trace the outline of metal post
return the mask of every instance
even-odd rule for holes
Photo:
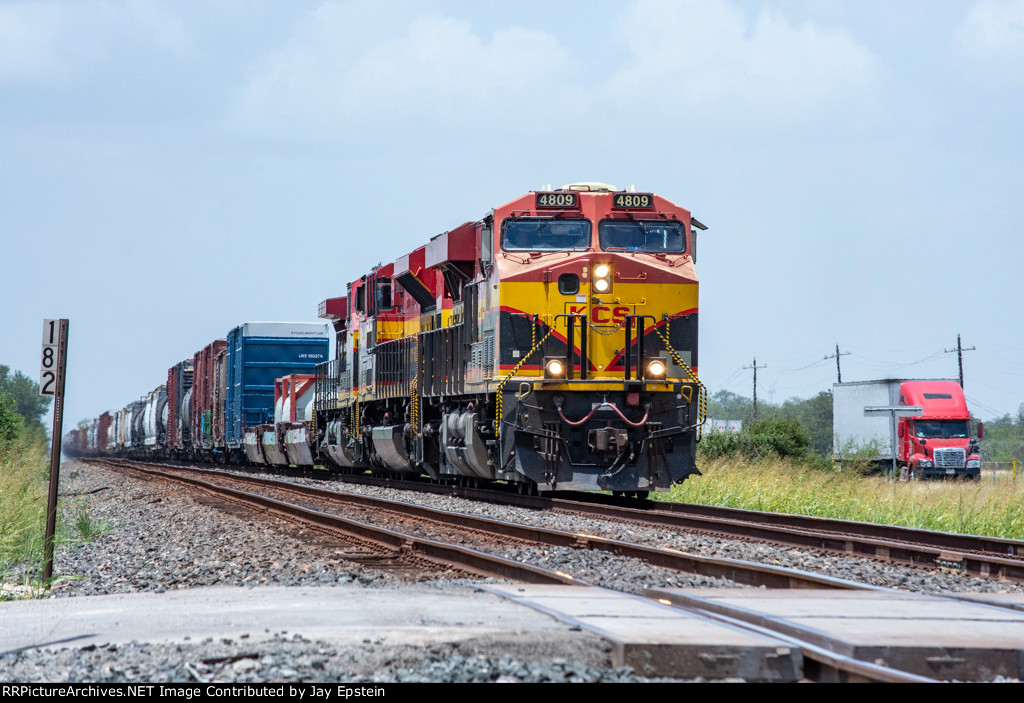
[[[897,417],[915,417],[919,416],[923,410],[923,406],[881,406],[877,407],[864,407],[864,416],[870,416],[879,414],[891,416],[890,427],[892,454],[892,465],[890,479],[896,475],[897,456],[898,452],[897,435]]]
[[[46,522],[44,538],[44,560],[42,580],[45,587],[49,587],[52,578],[53,566],[53,543],[55,532],[57,503],[59,480],[59,467],[62,439],[62,425],[66,364],[66,356],[68,329],[68,319],[59,319],[59,338],[57,342],[57,374],[52,432],[49,484]],[[44,343],[44,365],[46,357],[46,344]],[[46,333],[46,323],[44,323],[44,342]]]

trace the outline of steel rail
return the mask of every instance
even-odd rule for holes
[[[531,508],[562,511],[602,519],[626,520],[634,523],[717,534],[732,538],[751,539],[919,567],[943,569],[981,578],[1024,582],[1024,540],[950,533],[882,524],[663,501],[633,501],[597,493],[564,493],[536,496],[523,496],[500,491],[447,484],[425,484],[421,482],[344,476],[346,481],[452,495]]]
[[[548,583],[590,586],[586,582],[559,571],[524,564],[463,547],[438,542],[301,507],[297,505],[170,472],[146,467],[137,462],[96,461],[115,470],[127,469],[194,486],[216,496],[257,506],[291,521],[373,542],[401,554],[409,554],[442,566],[456,565],[474,573],[535,583]],[[795,636],[785,624],[763,616],[758,620],[741,620],[721,612],[675,601],[670,591],[647,589],[644,597],[714,620],[779,640],[801,650],[804,658],[804,675],[808,680],[827,682],[852,682],[923,683],[937,680],[839,654]],[[589,536],[544,529],[414,506],[413,514],[435,520],[456,516],[459,524],[477,528],[489,522],[492,530],[514,530],[514,536],[534,535],[555,540],[549,544],[604,549],[631,556],[629,548],[638,546],[652,564],[661,558],[693,559],[717,566],[717,573],[695,571],[720,576],[726,568],[740,569],[733,580],[744,582],[743,570],[750,565],[769,575],[776,587],[830,588],[851,588],[884,591],[891,590],[816,576],[805,582],[800,571],[795,579],[790,570],[729,560],[696,558],[673,550],[661,550]],[[395,510],[408,504],[302,486],[282,481],[188,467],[188,470],[250,483],[270,485],[274,488],[332,500],[353,498],[359,505]]]
[[[166,480],[191,485],[215,496],[262,508],[280,517],[320,530],[328,530],[336,534],[374,543],[401,555],[417,557],[446,568],[454,566],[466,571],[480,575],[543,584],[578,585],[584,586],[588,584],[565,573],[519,562],[468,548],[419,537],[306,508],[260,495],[230,488],[199,479],[140,466],[103,461],[99,462],[115,470],[139,471]]]
[[[1024,581],[1024,541],[972,536],[858,522],[680,504],[658,503],[654,509],[551,498],[550,508],[596,517],[635,521],[643,524],[714,533],[733,537],[771,541],[785,545],[816,549],[852,556],[871,558],[897,563],[949,570],[981,578]],[[984,551],[996,544],[1003,554],[1009,548],[1019,558]],[[682,509],[663,510],[664,505],[684,505]],[[691,513],[685,510],[691,507],[699,509]]]
[[[454,496],[538,509],[562,511],[602,519],[624,520],[640,524],[717,534],[732,538],[749,539],[925,568],[936,568],[981,578],[1024,582],[1024,540],[958,534],[871,523],[664,501],[632,501],[596,493],[560,493],[552,495],[525,496],[493,489],[362,475],[330,475],[348,482]],[[316,477],[317,472],[307,472],[302,475]]]
[[[653,547],[590,535],[563,531],[430,508],[398,501],[332,491],[276,480],[195,468],[184,468],[191,472],[286,490],[298,495],[351,504],[375,510],[387,510],[462,528],[484,532],[500,538],[512,538],[548,546],[601,551],[644,561],[652,565],[682,572],[729,580],[740,585],[778,589],[787,588],[815,588],[855,590],[884,590],[877,587],[804,571],[734,559],[700,556],[673,549]],[[147,472],[162,473],[148,468],[139,468]],[[137,461],[128,465],[141,466]]]
[[[967,552],[1024,560],[1024,540],[938,531],[894,525],[801,515],[788,513],[777,513],[668,501],[645,501],[645,509],[683,516],[738,520],[742,522],[844,535],[853,532],[867,538],[901,543],[916,544],[946,551]],[[612,497],[592,494],[582,494],[578,497],[588,502]],[[572,496],[563,496],[571,500]]]
[[[792,634],[785,622],[765,616],[749,620],[742,620],[718,611],[712,605],[708,608],[698,607],[691,603],[684,603],[674,598],[674,594],[658,589],[647,589],[644,597],[675,608],[735,627],[783,641],[802,651],[804,659],[803,673],[809,680],[826,683],[940,683],[942,681],[834,652]]]

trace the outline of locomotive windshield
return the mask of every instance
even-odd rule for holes
[[[504,251],[557,251],[581,249],[589,249],[591,244],[591,223],[587,220],[574,220],[543,218],[521,218],[507,220],[503,223],[501,245]]]
[[[915,435],[919,438],[966,438],[970,436],[968,422],[966,421],[935,421],[915,420]]]
[[[683,224],[677,221],[651,220],[604,220],[599,225],[599,233],[600,243],[603,250],[619,250],[658,253],[683,253],[686,249],[686,239]]]

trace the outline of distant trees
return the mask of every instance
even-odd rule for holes
[[[46,430],[41,418],[49,407],[50,399],[39,395],[39,386],[35,381],[18,371],[12,375],[8,366],[0,364],[0,455],[5,454],[23,438],[31,442],[43,442],[46,438]]]
[[[1015,458],[1020,462],[1024,462],[1024,404],[1021,405],[1015,415],[1006,414],[1002,417],[984,423],[984,437],[980,442],[983,458],[990,461],[1009,461]]]
[[[17,413],[17,404],[14,398],[8,394],[0,391],[0,456],[4,455],[22,434],[24,423],[22,416]]]
[[[15,400],[15,412],[23,418],[26,427],[32,428],[45,429],[41,419],[48,409],[51,401],[48,397],[39,395],[39,384],[18,370],[11,374],[10,367],[0,363],[0,394],[4,394]]]
[[[831,391],[823,391],[809,399],[791,398],[780,405],[759,401],[758,406],[758,420],[788,420],[796,422],[807,440],[807,446],[810,451],[823,456],[830,456],[832,452],[833,434],[832,395]],[[708,417],[742,420],[745,427],[750,428],[753,421],[753,403],[751,399],[722,389],[709,397]]]

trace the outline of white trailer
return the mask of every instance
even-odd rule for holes
[[[864,407],[893,406],[898,404],[901,379],[884,379],[882,380],[841,383],[833,384],[833,406],[834,456],[839,459],[850,458],[849,454],[871,447],[876,451],[870,456],[857,455],[862,459],[874,461],[892,461],[892,444],[890,422],[888,418],[877,416],[865,416]]]
[[[838,459],[852,458],[848,455],[870,447],[876,450],[870,457],[858,454],[857,458],[872,461],[893,461],[891,417],[881,415],[865,416],[864,407],[900,406],[900,385],[909,380],[934,381],[951,379],[883,379],[876,380],[833,384],[833,454]]]

